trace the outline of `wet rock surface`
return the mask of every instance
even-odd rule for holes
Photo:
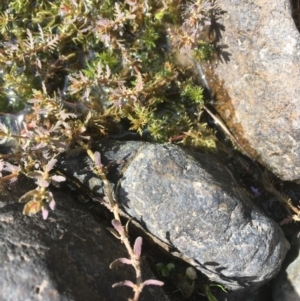
[[[300,70],[300,35],[292,18],[291,4],[289,0],[256,0],[252,1],[222,0],[217,2],[223,12],[218,18],[218,44],[221,50],[221,60],[215,68],[215,80],[209,83],[217,100],[216,107],[219,113],[243,146],[250,154],[283,180],[300,180],[300,107],[299,98],[300,90],[299,86]]]
[[[60,192],[54,194],[57,204],[57,208],[45,222],[40,214],[30,217],[21,215],[24,204],[18,203],[18,198],[30,188],[32,183],[24,179],[20,179],[15,189],[8,194],[0,197],[0,273],[1,277],[0,288],[0,300],[10,301],[27,300],[59,301],[68,300],[80,301],[85,300],[93,301],[110,300],[126,300],[133,295],[131,288],[124,287],[112,288],[112,284],[128,279],[134,281],[135,277],[132,267],[127,266],[113,270],[109,270],[109,264],[117,258],[127,256],[125,249],[106,229],[105,225],[97,222],[89,211],[72,200],[67,194]],[[143,292],[141,300],[168,300],[164,295],[161,288],[148,286]],[[145,279],[155,277],[145,264],[144,275]]]
[[[144,143],[120,142],[109,142],[98,146],[102,153],[102,160],[109,161],[124,159],[123,163],[118,167],[124,174],[117,177],[121,180],[117,190],[118,199],[128,214],[134,217],[151,233],[191,260],[195,266],[212,280],[223,284],[232,289],[243,288],[247,286],[258,287],[276,275],[279,270],[289,246],[279,226],[260,211],[240,188],[233,176],[215,155],[187,152],[174,145],[160,145]],[[84,183],[96,192],[101,192],[101,181],[88,172],[79,176],[78,171],[84,170],[84,159],[71,158],[71,164],[67,164],[63,167],[66,172],[73,174]]]

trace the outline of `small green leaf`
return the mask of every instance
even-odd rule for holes
[[[189,279],[193,281],[194,280],[197,278],[197,273],[195,268],[191,267],[187,268],[186,271],[185,276]]]
[[[161,274],[162,272],[162,276],[167,277],[170,275],[170,272],[166,266],[165,265],[162,269]]]
[[[214,296],[212,293],[209,285],[205,285],[204,290],[205,290],[205,294],[208,299],[208,301],[218,301]]]
[[[219,288],[226,293],[227,293],[227,291],[225,287],[223,285],[219,284],[210,284],[210,287],[218,287]]]
[[[161,11],[155,14],[155,19],[160,20],[164,17],[165,13],[164,10]]]
[[[175,265],[172,263],[168,263],[167,265],[167,269],[170,271],[175,269]]]
[[[156,266],[156,268],[160,273],[163,267],[163,263],[157,263]]]

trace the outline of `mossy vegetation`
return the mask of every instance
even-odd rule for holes
[[[56,112],[60,110],[76,113],[78,119],[83,118],[89,110],[92,114],[87,126],[98,127],[99,134],[103,135],[130,130],[141,134],[146,131],[154,141],[164,142],[175,136],[193,132],[183,143],[199,146],[215,147],[214,136],[204,125],[198,126],[198,117],[204,104],[201,88],[195,83],[192,71],[176,66],[175,52],[188,51],[195,54],[195,59],[208,59],[213,50],[212,46],[199,39],[205,26],[209,26],[209,19],[214,7],[207,1],[198,1],[182,3],[174,0],[162,1],[142,1],[84,0],[76,1],[68,0],[46,1],[16,0],[15,1],[2,1],[0,5],[0,54],[1,82],[0,108],[3,113],[11,112],[15,113],[25,108],[27,114],[40,114],[29,118],[40,120],[40,125],[44,127],[45,123],[57,121]],[[40,98],[39,102],[34,98],[39,90]],[[34,111],[33,106],[41,107]],[[36,101],[29,103],[32,98]]]

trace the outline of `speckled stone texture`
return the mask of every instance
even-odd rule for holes
[[[145,144],[137,153],[125,172],[121,181],[119,193],[119,199],[127,212],[141,222],[147,230],[163,241],[170,244],[183,254],[196,262],[198,268],[211,279],[233,289],[259,285],[274,277],[279,270],[289,246],[279,226],[256,208],[247,196],[240,188],[233,176],[223,165],[215,155],[209,154],[187,152],[174,145],[157,145]]]
[[[126,266],[111,270],[108,265],[117,258],[128,256],[123,245],[106,229],[106,225],[97,222],[91,213],[85,208],[76,203],[66,194],[58,191],[54,194],[57,204],[55,211],[50,213],[48,220],[43,220],[41,214],[30,217],[21,215],[24,204],[18,203],[18,198],[24,193],[33,188],[32,183],[22,178],[14,189],[8,195],[0,195],[0,301],[97,301],[120,300],[124,301],[133,296],[132,289],[127,287],[112,288],[112,284],[128,279],[134,281],[135,277],[132,266]],[[140,299],[147,301],[159,300],[164,301],[170,300],[164,294],[161,287],[147,286]],[[144,279],[153,278],[153,274],[145,262],[143,273]]]
[[[217,22],[225,27],[220,31],[221,35],[218,44],[226,53],[215,69],[216,78],[208,82],[217,98],[216,108],[248,152],[283,180],[300,180],[300,84],[300,35],[291,16],[291,5],[289,0],[220,0],[216,3],[224,11]],[[216,86],[216,82],[221,83],[222,88]]]

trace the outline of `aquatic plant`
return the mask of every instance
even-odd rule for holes
[[[1,186],[12,185],[21,174],[35,180],[37,187],[22,196],[19,202],[26,202],[23,214],[32,215],[41,211],[45,220],[49,214],[49,209],[54,210],[55,200],[50,190],[51,186],[67,180],[55,172],[56,165],[63,153],[74,155],[82,151],[87,152],[93,163],[92,169],[105,182],[107,206],[114,214],[112,231],[126,245],[130,259],[117,259],[119,263],[131,264],[136,272],[136,283],[125,281],[116,285],[128,285],[135,291],[133,300],[137,300],[144,286],[163,284],[154,280],[142,281],[140,267],[141,237],[131,247],[126,230],[122,225],[118,214],[119,208],[112,196],[106,177],[106,167],[101,164],[100,153],[91,151],[92,140],[133,131],[141,134],[148,132],[152,140],[164,142],[181,135],[182,139],[172,139],[185,144],[205,148],[213,148],[215,144],[214,134],[208,130],[204,124],[199,125],[198,117],[204,106],[202,91],[195,82],[191,69],[178,66],[176,62],[176,53],[190,51],[195,53],[194,59],[204,59],[210,55],[211,46],[200,39],[202,30],[209,25],[214,6],[209,2],[200,0],[183,2],[176,0],[155,1],[147,0],[140,1],[134,0],[119,1],[111,0],[59,0],[53,1],[3,0],[0,4],[0,104],[2,119],[0,125],[0,143],[11,146],[0,154]]]

